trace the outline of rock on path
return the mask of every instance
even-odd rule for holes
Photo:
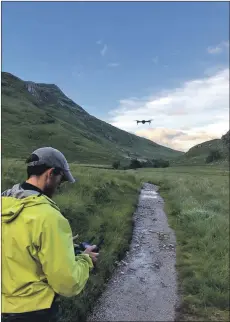
[[[177,289],[177,277],[175,267],[176,258],[175,249],[176,239],[173,231],[168,227],[167,218],[163,210],[163,200],[157,192],[158,188],[154,185],[145,183],[142,188],[139,198],[138,206],[134,215],[134,227],[133,236],[129,251],[123,261],[120,262],[115,273],[107,285],[106,289],[95,305],[93,312],[86,321],[174,321],[176,317],[176,306],[178,302]]]

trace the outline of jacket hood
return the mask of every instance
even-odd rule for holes
[[[32,190],[24,190],[19,184],[15,184],[12,188],[7,190],[2,193],[2,208],[1,217],[2,223],[9,223],[16,219],[24,208],[36,206],[42,204],[48,204],[56,209],[60,211],[55,202],[46,196],[36,191]]]

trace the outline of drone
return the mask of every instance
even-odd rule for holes
[[[139,122],[140,123],[144,124],[148,122],[150,124],[152,120],[141,120],[143,121],[136,120],[138,126]]]

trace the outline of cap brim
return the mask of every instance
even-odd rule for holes
[[[72,175],[70,171],[64,171],[64,177],[65,181],[67,181],[71,183],[77,182],[76,181],[76,180]]]

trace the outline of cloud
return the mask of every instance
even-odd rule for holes
[[[152,60],[154,64],[158,64],[159,60],[158,56],[155,56]]]
[[[186,131],[176,130],[168,128],[157,128],[155,129],[148,129],[144,130],[136,131],[136,135],[142,136],[154,141],[159,144],[181,151],[186,151],[190,148],[205,141],[208,141],[217,138],[213,130],[215,129],[210,129],[206,128],[205,131],[201,128]]]
[[[215,138],[219,138],[229,130],[229,69],[225,68],[213,74],[199,79],[191,80],[183,83],[180,87],[168,90],[164,90],[153,96],[142,98],[132,98],[120,100],[117,108],[109,112],[109,118],[108,122],[117,127],[140,136],[148,138],[160,144],[170,147],[186,151],[191,147],[201,142]],[[154,119],[150,125],[136,125],[135,119]]]
[[[224,69],[225,67],[225,65],[223,64],[217,64],[219,65],[207,67],[205,70],[204,74],[207,76],[212,76],[212,75],[217,73]]]
[[[101,53],[102,56],[106,56],[105,55],[108,49],[108,46],[105,44],[104,44],[102,49],[100,53]]]
[[[109,62],[108,67],[114,68],[119,66],[120,64],[117,62],[113,62],[115,63],[110,63]]]
[[[223,52],[224,50],[229,48],[229,41],[222,41],[221,43],[214,47],[211,47],[211,46],[207,48],[208,53],[211,54],[219,54]]]
[[[98,40],[97,42],[96,40],[96,44],[100,46],[103,46],[101,50],[100,49],[100,54],[103,56],[105,56],[108,49],[108,48],[107,44],[103,44],[103,41],[102,40]]]

